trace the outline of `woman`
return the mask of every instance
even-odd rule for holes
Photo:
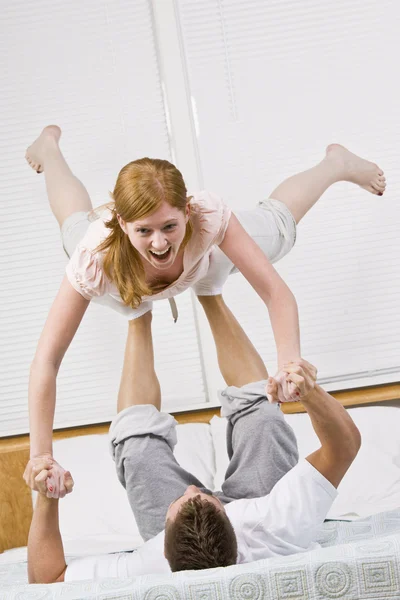
[[[31,368],[29,392],[31,457],[24,474],[25,481],[35,490],[35,460],[45,455],[52,466],[52,480],[48,484],[50,498],[65,496],[64,469],[52,458],[52,433],[55,405],[56,376],[63,357],[91,300],[107,304],[130,319],[138,318],[151,309],[153,300],[169,298],[175,319],[177,315],[173,297],[192,286],[207,314],[207,297],[220,294],[225,280],[231,272],[240,270],[267,305],[277,348],[279,370],[275,378],[279,385],[278,397],[269,400],[294,401],[294,386],[287,387],[283,364],[301,359],[297,305],[293,295],[271,265],[286,254],[294,244],[297,224],[330,185],[339,181],[350,181],[377,195],[382,195],[386,185],[382,170],[376,165],[353,154],[339,144],[328,146],[325,158],[316,166],[285,181],[274,190],[269,200],[260,202],[256,209],[234,215],[219,197],[206,191],[188,197],[181,173],[170,162],[145,158],[129,163],[120,171],[113,194],[113,203],[94,212],[86,189],[70,170],[59,148],[61,130],[56,126],[47,126],[27,151],[26,158],[31,167],[39,173],[44,171],[50,206],[60,225],[64,247],[70,259],[66,273],[43,330]]]

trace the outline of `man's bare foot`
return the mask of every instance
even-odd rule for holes
[[[52,125],[45,127],[40,135],[27,150],[25,157],[30,166],[38,173],[44,172],[44,166],[46,149],[51,145],[58,144],[61,134],[61,129],[56,125]]]
[[[338,144],[332,144],[327,147],[326,156],[327,160],[333,160],[340,166],[343,175],[340,179],[354,183],[376,195],[383,195],[386,187],[386,179],[381,169],[376,164],[366,160],[352,153],[344,147]]]

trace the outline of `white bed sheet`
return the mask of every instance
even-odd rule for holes
[[[397,575],[400,571],[400,511],[395,511],[352,523],[338,522],[325,523],[317,539],[323,547],[313,551],[223,568],[200,571],[190,571],[165,575],[151,575],[128,579],[106,579],[46,585],[26,585],[26,567],[24,563],[0,564],[0,600],[53,600],[85,600],[128,599],[145,600],[189,598],[198,598],[226,600],[245,598],[259,599],[264,598],[294,598],[312,600],[324,598],[350,598],[354,600],[366,600],[370,598],[400,598],[400,580]]]
[[[66,557],[79,557],[118,552],[129,551],[139,547],[143,542],[140,536],[133,538],[131,536],[115,535],[106,536],[102,535],[96,535],[72,539],[67,537],[63,538],[64,553]],[[18,563],[27,561],[27,546],[4,551],[6,552],[0,554],[0,565]]]

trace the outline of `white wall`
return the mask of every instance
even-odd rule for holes
[[[220,194],[235,209],[250,207],[268,194],[282,179],[321,160],[326,145],[335,140],[380,163],[385,171],[389,187],[383,199],[346,184],[335,185],[300,225],[295,249],[276,267],[296,294],[300,310],[303,355],[316,363],[327,389],[399,380],[398,264],[400,257],[398,236],[400,180],[397,170],[400,123],[398,117],[399,93],[392,61],[399,53],[397,24],[400,14],[396,1],[288,2],[273,3],[208,0],[170,0],[61,3],[16,1],[3,10],[2,17],[2,132],[0,183],[2,190],[1,216],[0,415],[0,436],[27,431],[27,385],[29,366],[48,310],[63,275],[66,259],[61,249],[56,222],[49,212],[43,181],[23,161],[25,148],[46,123],[57,122],[63,127],[62,148],[73,169],[87,187],[95,205],[104,202],[120,168],[129,160],[147,155],[175,160],[191,189],[203,186]],[[59,378],[56,426],[108,420],[114,413],[126,331],[124,319],[94,305],[90,309],[65,359]],[[159,303],[155,315],[156,363],[168,409],[198,406],[215,398],[215,387],[221,384],[208,327],[188,293],[177,298],[181,319],[173,326],[167,303]],[[262,354],[270,370],[274,371],[275,351],[266,309],[239,274],[226,284],[226,299]]]

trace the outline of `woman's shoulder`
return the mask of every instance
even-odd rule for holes
[[[107,223],[111,220],[113,214],[111,209],[107,207],[101,209],[103,210],[95,209],[88,214],[89,225],[84,236],[78,245],[82,249],[84,249],[93,253],[97,253],[97,247],[107,238],[110,233],[110,229],[107,227]]]
[[[207,190],[200,190],[189,194],[190,201],[189,202],[192,208],[205,213],[209,212],[213,212],[220,213],[225,205],[224,200],[218,195],[214,192]]]
[[[110,232],[106,225],[112,216],[112,210],[106,209],[98,213],[93,212],[88,214],[88,219],[90,223],[84,236],[78,243],[67,265],[66,271],[69,279],[73,286],[83,295],[88,299],[98,296],[102,296],[111,291],[112,287],[111,283],[104,271],[103,266],[103,252],[98,250],[99,245],[106,239]]]
[[[222,198],[215,193],[208,190],[201,190],[190,195],[190,201],[189,201],[195,233],[200,236],[209,238],[210,244],[217,244],[221,243],[224,234],[231,215],[231,211]]]

